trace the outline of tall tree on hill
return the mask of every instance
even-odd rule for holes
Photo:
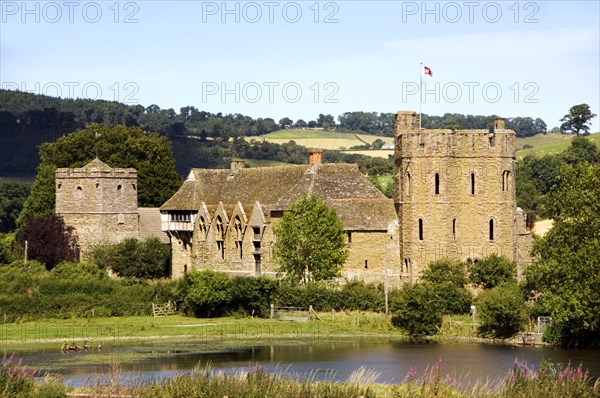
[[[274,254],[280,265],[280,270],[287,273],[288,278],[295,282],[301,281],[306,283],[312,280],[326,280],[338,276],[343,265],[348,256],[348,252],[345,243],[345,237],[342,225],[334,210],[328,207],[323,200],[315,196],[304,196],[287,211],[283,216],[280,223],[276,225],[274,232],[277,238],[274,249]]]
[[[575,105],[569,109],[569,113],[564,116],[560,121],[563,122],[560,127],[560,131],[567,134],[574,133],[578,135],[580,134],[589,134],[590,125],[589,127],[590,120],[597,115],[592,113],[591,112],[589,105],[584,103],[584,104]]]

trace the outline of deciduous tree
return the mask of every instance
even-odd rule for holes
[[[516,264],[507,258],[494,253],[491,255],[475,263],[471,269],[469,274],[469,278],[471,282],[484,288],[485,289],[490,289],[495,287],[502,283],[516,280]]]
[[[589,105],[584,103],[584,104],[575,105],[569,109],[569,113],[564,116],[560,121],[563,122],[560,127],[560,131],[563,133],[573,133],[579,135],[580,133],[585,134],[589,134],[590,125],[589,127],[590,120],[597,115],[591,112]]]
[[[280,265],[280,271],[285,272],[290,279],[306,283],[312,280],[324,280],[338,276],[343,265],[348,256],[343,227],[334,210],[328,207],[323,200],[315,196],[304,196],[290,207],[284,214],[280,222],[275,228],[276,241],[274,249],[275,256]]]
[[[77,237],[73,228],[64,224],[62,217],[54,215],[48,218],[44,217],[31,217],[26,220],[17,237],[17,241],[22,248],[27,247],[27,258],[41,262],[50,270],[62,261],[76,261],[78,258],[78,250]]]

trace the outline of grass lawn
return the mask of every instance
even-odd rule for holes
[[[160,340],[176,337],[178,341],[185,339],[212,341],[239,341],[266,342],[282,339],[286,340],[311,339],[325,340],[342,338],[346,336],[379,336],[383,337],[402,336],[401,332],[393,328],[383,313],[349,312],[319,313],[321,319],[302,322],[296,321],[281,321],[257,318],[235,318],[231,317],[204,319],[194,318],[177,315],[155,318],[150,316],[76,319],[51,319],[28,322],[0,324],[0,349],[7,350],[52,347],[59,349],[64,341],[73,342],[81,347],[86,339],[91,347],[95,347],[101,341],[104,346],[128,344],[133,341]]]

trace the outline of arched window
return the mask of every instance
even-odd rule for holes
[[[121,198],[122,190],[122,185],[118,185],[117,188],[116,194],[116,198],[119,199]]]
[[[437,196],[440,192],[440,180],[439,173],[435,173],[435,193]]]
[[[76,198],[79,199],[83,199],[84,195],[83,194],[83,190],[81,186],[78,186],[76,189]]]
[[[424,233],[423,232],[423,219],[420,218],[418,221],[419,235],[419,240],[423,240]]]
[[[471,194],[474,195],[475,193],[475,173],[472,172],[470,176],[471,178]]]
[[[494,240],[494,221],[495,220],[491,219],[489,221],[489,240]]]
[[[510,171],[506,170],[507,171],[503,171],[502,178],[502,191],[507,192],[505,191],[509,191],[510,187]]]

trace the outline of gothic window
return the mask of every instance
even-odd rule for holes
[[[243,239],[242,230],[242,225],[240,220],[237,216],[234,221],[234,228],[235,234],[234,238],[235,238],[236,251],[240,260],[243,258],[243,253],[242,249],[243,247],[242,242],[243,244],[242,237]]]
[[[205,241],[206,239],[206,233],[207,233],[205,221],[203,217],[201,216],[199,217],[198,230],[198,240],[201,241]]]
[[[495,220],[491,219],[489,221],[489,240],[494,240],[494,221]]]
[[[440,180],[439,173],[435,173],[435,193],[437,196],[440,192]]]
[[[419,236],[419,240],[423,240],[424,238],[423,239],[424,234],[423,229],[423,219],[420,218],[418,221]]]
[[[472,172],[470,175],[471,179],[471,194],[474,195],[475,193],[475,173]]]
[[[224,235],[224,229],[221,217],[219,216],[218,215],[216,222],[216,240],[217,250],[219,254],[219,258],[224,261],[225,257],[224,240],[223,241]]]

